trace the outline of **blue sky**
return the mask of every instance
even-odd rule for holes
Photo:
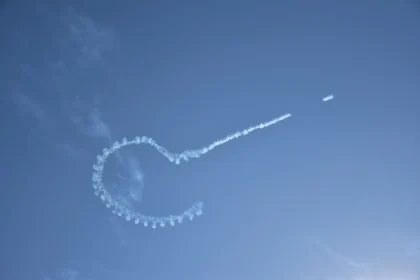
[[[83,280],[110,279],[334,279],[357,280],[420,279],[420,209],[420,151],[419,146],[420,6],[414,1],[306,1],[132,1],[122,4],[102,0],[100,5],[83,1],[17,1],[4,4],[0,11],[2,42],[2,122],[4,127],[2,168],[5,172],[2,201],[5,231],[1,232],[1,279]],[[291,112],[292,118],[223,145],[199,159],[175,166],[150,147],[144,145],[122,149],[106,163],[104,182],[111,192],[130,207],[148,215],[164,216],[182,212],[198,199],[204,202],[204,215],[171,228],[153,230],[124,220],[112,214],[93,194],[91,174],[96,155],[111,143],[124,137],[149,136],[173,153],[206,146],[226,135],[285,114]],[[336,97],[331,102],[322,102],[322,97],[332,94]]]

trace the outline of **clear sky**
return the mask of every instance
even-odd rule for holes
[[[243,280],[272,279],[416,280],[420,279],[420,38],[420,5],[417,1],[365,0],[341,1],[71,1],[27,1],[7,1],[0,5],[2,122],[2,202],[3,228],[0,232],[0,279],[87,280],[181,279],[186,280],[239,279]],[[291,118],[221,146],[199,159],[175,166],[149,146],[126,147],[107,161],[103,181],[112,194],[132,208],[148,215],[179,214],[199,199],[204,202],[204,215],[175,227],[153,230],[114,216],[93,194],[91,175],[96,155],[113,141],[126,137],[149,136],[173,153],[205,146],[226,135],[291,112]],[[322,98],[332,93],[335,99],[322,103]]]

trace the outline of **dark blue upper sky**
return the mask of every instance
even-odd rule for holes
[[[420,279],[420,147],[420,5],[414,1],[355,0],[351,1],[148,1],[72,1],[40,1],[11,1],[0,6],[1,58],[3,188],[1,210],[4,215],[1,233],[0,279],[66,280],[196,279],[336,279],[357,280]],[[205,146],[226,135],[286,113],[293,113],[289,119],[221,146],[199,159],[175,166],[149,146],[128,147],[107,162],[104,181],[108,188],[132,207],[148,215],[178,214],[197,200],[204,201],[204,215],[175,227],[155,230],[131,223],[111,214],[93,193],[91,174],[96,155],[113,141],[126,137],[149,136],[173,153]],[[144,189],[132,184],[124,161],[133,163],[130,167],[144,174]],[[334,101],[323,103],[322,96],[335,95]]]

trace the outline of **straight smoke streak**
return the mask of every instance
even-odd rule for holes
[[[102,154],[97,156],[97,163],[93,165],[94,172],[92,176],[93,186],[95,190],[95,195],[99,196],[107,208],[111,208],[113,213],[121,217],[125,217],[127,221],[133,220],[137,224],[141,223],[147,227],[150,223],[154,230],[159,225],[164,228],[167,224],[174,226],[176,222],[181,223],[187,217],[191,220],[196,216],[202,215],[203,211],[203,202],[197,201],[189,208],[182,213],[177,215],[170,215],[165,217],[161,217],[144,215],[129,208],[111,196],[105,187],[103,181],[103,173],[106,161],[109,156],[124,147],[132,145],[146,144],[152,146],[172,163],[180,164],[182,160],[187,161],[191,159],[197,158],[211,151],[217,147],[240,137],[245,136],[254,131],[259,129],[263,129],[282,121],[292,116],[290,113],[288,113],[271,120],[234,133],[214,142],[207,146],[196,150],[187,150],[179,154],[169,152],[167,149],[161,146],[154,139],[144,136],[137,136],[132,140],[128,140],[124,137],[121,142],[115,141],[110,148],[103,149]],[[329,97],[325,97],[322,101],[327,101],[333,99]]]
[[[187,161],[191,158],[198,158],[203,155],[209,152],[218,146],[219,146],[237,138],[244,136],[258,129],[263,129],[267,127],[275,124],[288,118],[293,116],[289,113],[274,119],[270,121],[262,123],[258,125],[250,127],[246,129],[229,135],[222,139],[216,141],[206,147],[200,149],[194,150],[187,150],[179,154],[174,154],[176,155],[170,153],[165,150],[166,154],[162,154],[167,157],[171,162],[175,161],[175,164],[180,164],[180,161],[183,160]]]

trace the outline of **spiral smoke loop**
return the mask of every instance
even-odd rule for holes
[[[92,176],[93,186],[95,190],[95,195],[98,195],[107,208],[111,208],[113,213],[121,217],[125,217],[127,221],[133,220],[135,224],[142,223],[146,228],[150,223],[153,230],[159,225],[164,228],[167,224],[174,226],[176,222],[181,223],[187,217],[191,220],[196,216],[202,215],[203,211],[203,202],[198,201],[182,213],[177,215],[171,215],[164,217],[152,216],[144,215],[129,208],[113,197],[105,187],[103,180],[103,173],[106,161],[110,155],[122,148],[127,146],[145,144],[152,146],[172,163],[179,165],[182,161],[186,161],[198,158],[208,153],[218,146],[225,144],[230,141],[248,134],[256,130],[266,128],[292,116],[289,112],[281,116],[255,126],[250,127],[241,131],[236,132],[216,141],[205,147],[194,150],[187,150],[178,154],[169,152],[167,149],[161,146],[154,139],[144,136],[137,136],[132,140],[128,140],[124,137],[121,142],[115,141],[110,148],[103,149],[102,154],[97,156],[97,162],[93,166],[94,171]],[[332,95],[323,98],[322,101],[326,102],[333,99]]]

